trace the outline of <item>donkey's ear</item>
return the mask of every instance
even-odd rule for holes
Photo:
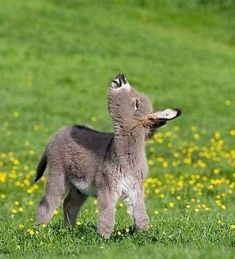
[[[165,125],[167,122],[162,120],[158,120],[160,121],[156,121],[155,125],[154,123],[154,128],[159,128]]]
[[[154,113],[152,114],[151,115],[151,119],[155,120],[164,121],[172,120],[180,116],[181,114],[181,110],[179,109],[172,109],[168,108]]]

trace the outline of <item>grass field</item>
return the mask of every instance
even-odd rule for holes
[[[85,258],[167,258],[235,258],[235,149],[234,101],[235,84],[235,41],[233,11],[231,1],[224,1],[225,5],[197,5],[195,1],[188,1],[189,5],[183,5],[183,0],[171,5],[169,1],[126,1],[87,1],[33,0],[29,1],[14,0],[0,2],[0,137],[0,257],[66,258],[71,256]],[[32,182],[36,165],[48,139],[58,128],[68,124],[86,124],[101,130],[112,131],[112,125],[107,110],[106,93],[109,81],[119,72],[123,72],[137,89],[149,94],[156,108],[181,107],[184,113],[180,118],[161,129],[147,145],[149,176],[145,182],[147,210],[151,220],[149,231],[142,233],[133,233],[130,219],[121,200],[117,207],[117,218],[115,231],[110,240],[104,240],[96,234],[96,200],[91,198],[83,208],[74,230],[63,226],[61,207],[57,210],[50,226],[35,226],[34,220],[36,206],[43,194],[46,177],[35,186]]]

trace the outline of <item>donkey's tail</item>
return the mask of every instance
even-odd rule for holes
[[[36,174],[34,180],[34,182],[36,182],[42,177],[47,165],[47,158],[46,151],[45,151],[42,156],[40,161],[37,167]]]

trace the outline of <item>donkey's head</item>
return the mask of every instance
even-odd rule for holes
[[[157,112],[153,112],[153,108],[150,99],[146,96],[137,92],[128,82],[125,76],[120,73],[112,82],[109,88],[108,93],[108,99],[109,111],[113,120],[115,125],[130,130],[136,126],[140,126],[144,128],[148,131],[153,127],[157,128],[165,124],[169,120],[171,120],[180,116],[181,112],[179,109],[167,109]]]

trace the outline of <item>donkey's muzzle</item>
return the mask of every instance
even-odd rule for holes
[[[127,83],[127,79],[126,78],[123,74],[119,74],[112,82],[112,83],[111,87],[114,88],[120,88]]]

